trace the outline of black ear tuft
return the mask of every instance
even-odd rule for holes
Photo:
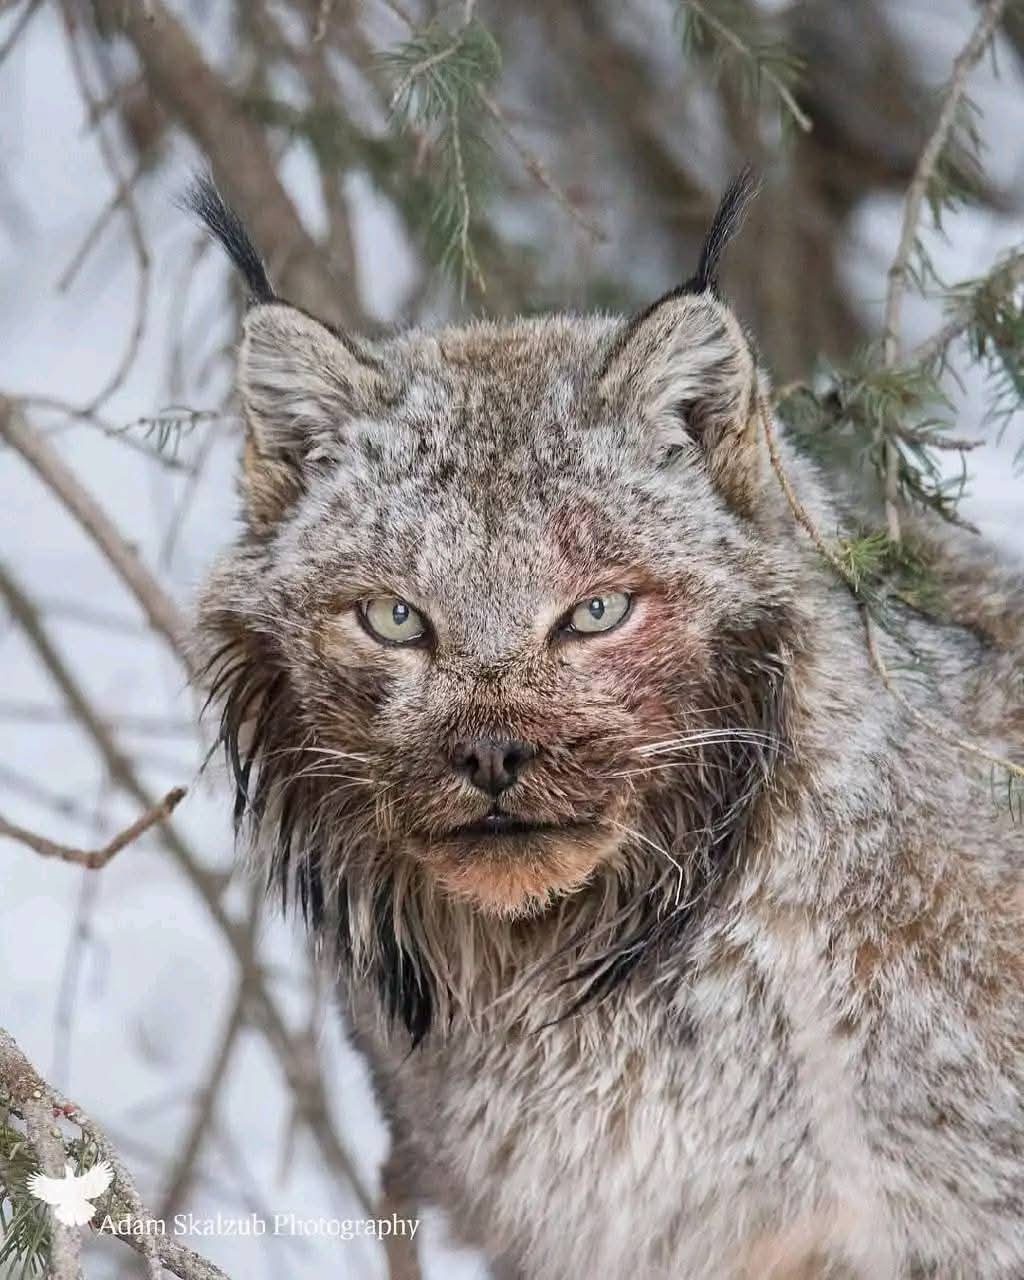
[[[195,216],[204,226],[211,236],[219,242],[244,278],[253,303],[270,303],[277,300],[264,263],[240,217],[225,201],[209,175],[196,175],[179,202],[181,208]]]
[[[739,230],[749,206],[758,193],[760,182],[751,165],[746,165],[732,181],[723,196],[703,244],[696,273],[683,286],[679,293],[698,293],[709,292],[719,297],[718,267],[721,257],[728,244]]]

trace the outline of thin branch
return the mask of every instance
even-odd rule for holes
[[[967,43],[954,60],[952,71],[933,131],[921,153],[905,197],[901,229],[896,255],[889,269],[882,338],[882,359],[885,367],[895,367],[901,359],[901,318],[912,254],[916,243],[922,207],[955,123],[958,110],[965,94],[969,74],[982,57],[1002,16],[1007,0],[985,0],[980,18]],[[885,507],[890,539],[899,542],[901,533],[898,506],[899,470],[899,453],[892,441],[883,435],[881,441],[885,482]]]
[[[322,251],[302,222],[280,178],[262,128],[245,115],[230,88],[206,60],[186,26],[159,0],[152,0],[149,19],[137,4],[125,4],[120,0],[95,0],[96,10],[111,30],[122,31],[134,48],[146,76],[147,89],[182,126],[208,160],[217,181],[252,229],[254,239],[275,269],[283,294],[327,321],[359,324],[365,320],[354,279],[333,278],[325,269]]]
[[[319,0],[319,2],[312,39],[315,44],[321,42],[326,35],[333,7],[333,0]]]
[[[104,230],[117,211],[124,206],[129,199],[134,188],[146,167],[145,158],[139,158],[135,168],[128,178],[121,181],[92,224],[57,281],[57,290],[62,293],[68,290]]]
[[[820,555],[852,590],[854,583],[842,561],[829,545],[796,493],[783,464],[774,427],[768,411],[761,413],[762,425],[771,464],[794,517],[810,538]]]
[[[142,607],[152,627],[164,637],[176,655],[184,662],[186,628],[177,606],[149,571],[103,509],[84,488],[73,473],[47,441],[24,420],[15,402],[0,397],[0,433],[21,455],[61,502],[103,554]]]
[[[505,138],[519,157],[527,171],[542,189],[546,191],[587,236],[594,243],[606,243],[608,238],[600,224],[586,215],[579,207],[555,181],[539,156],[514,132],[500,104],[481,87],[479,96]]]
[[[99,119],[95,128],[96,138],[104,164],[114,185],[115,195],[114,209],[124,209],[137,266],[134,317],[122,358],[106,382],[89,403],[87,412],[95,412],[120,389],[135,363],[146,327],[151,269],[150,257],[141,220],[133,195],[134,178],[125,178],[121,170],[121,159],[114,144],[107,135],[103,122]],[[80,46],[79,15],[71,0],[61,0],[71,66],[89,116],[99,111],[102,102],[92,91]]]
[[[183,1201],[192,1181],[194,1169],[202,1148],[203,1142],[212,1127],[219,1089],[225,1079],[230,1060],[239,1036],[245,1025],[245,1012],[249,994],[249,975],[244,973],[239,978],[237,995],[233,1003],[208,1071],[205,1083],[198,1093],[193,1118],[160,1202],[158,1217],[165,1219],[171,1216]],[[251,918],[254,926],[258,916],[255,912]]]
[[[29,0],[22,12],[15,21],[7,38],[0,48],[0,67],[13,49],[22,35],[29,22],[41,7],[41,0]]]
[[[167,819],[187,793],[186,788],[178,787],[168,792],[160,802],[138,818],[101,848],[87,850],[57,843],[10,822],[0,814],[0,835],[24,844],[42,856],[55,858],[93,870],[102,869],[120,852],[157,824]]]

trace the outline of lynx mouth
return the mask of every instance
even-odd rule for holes
[[[502,838],[559,833],[566,833],[590,825],[577,820],[555,823],[525,820],[495,810],[483,818],[454,828],[449,834],[449,838],[458,839]]]

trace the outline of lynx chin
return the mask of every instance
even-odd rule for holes
[[[482,1247],[500,1275],[531,1280],[687,1280],[777,1277],[1018,1278],[1024,1274],[1024,837],[983,767],[930,731],[885,690],[867,655],[858,607],[794,520],[765,451],[769,388],[750,339],[718,291],[717,262],[751,192],[745,175],[726,192],[693,278],[633,317],[561,315],[403,332],[373,341],[338,332],[276,297],[255,247],[209,181],[196,183],[189,202],[243,272],[251,295],[237,365],[245,425],[242,532],[211,573],[200,603],[197,641],[236,784],[239,838],[336,959],[352,1031],[370,1059],[413,1200],[441,1202],[466,1240]],[[942,617],[904,610],[900,641],[879,639],[894,672],[912,650],[929,659],[901,688],[954,733],[1024,760],[1024,576],[974,537],[921,526],[942,582]],[[785,466],[814,521],[832,536],[857,521],[778,431]]]

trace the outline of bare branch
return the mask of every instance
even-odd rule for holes
[[[278,276],[283,294],[328,321],[354,323],[362,319],[355,279],[333,279],[325,269],[323,252],[304,226],[282,183],[262,130],[245,116],[233,94],[205,59],[186,27],[158,0],[151,0],[151,18],[136,3],[124,4],[119,0],[97,0],[97,9],[112,29],[123,31],[133,46],[146,74],[148,88],[188,132],[210,162],[216,180],[252,228],[255,241],[267,255]]]
[[[187,793],[186,788],[178,787],[168,792],[163,799],[99,849],[85,850],[57,843],[10,822],[0,814],[0,835],[22,843],[42,856],[56,858],[93,870],[102,869],[119,853],[158,823],[167,819]]]
[[[185,625],[176,605],[149,571],[103,509],[86,490],[48,442],[24,420],[15,402],[0,397],[0,434],[15,448],[62,503],[104,555],[142,607],[152,627],[163,636],[178,658],[186,663]]]
[[[16,45],[32,17],[37,13],[41,6],[41,0],[28,0],[22,12],[15,21],[9,34],[0,49],[0,67]]]
[[[198,1094],[190,1127],[167,1183],[167,1187],[162,1197],[158,1216],[167,1219],[182,1202],[192,1181],[193,1173],[204,1139],[212,1127],[219,1088],[225,1078],[230,1059],[245,1022],[245,1010],[248,997],[249,975],[243,972],[239,980],[237,995],[228,1016],[204,1084]],[[255,912],[252,918],[253,925],[258,917]]]
[[[253,978],[251,990],[254,1013],[300,1106],[301,1115],[327,1166],[353,1191],[361,1206],[368,1212],[373,1200],[335,1129],[325,1088],[315,1059],[296,1044],[285,1019],[262,981]],[[140,781],[131,762],[121,751],[107,726],[103,723],[50,639],[32,602],[6,568],[0,563],[0,596],[6,599],[10,611],[66,699],[74,715],[96,745],[111,778],[146,810],[156,804]],[[251,946],[246,930],[230,918],[221,902],[221,879],[205,869],[170,820],[153,828],[197,892],[210,915],[230,947],[243,973],[252,970]]]
[[[120,389],[134,364],[141,346],[147,319],[151,263],[141,219],[135,204],[133,192],[135,177],[126,178],[121,172],[121,159],[114,144],[108,136],[102,120],[97,119],[95,130],[99,149],[115,190],[115,201],[112,212],[120,208],[124,210],[137,266],[137,279],[134,317],[122,358],[106,382],[89,403],[87,412],[95,412]],[[72,68],[89,115],[99,115],[102,101],[92,92],[80,44],[80,15],[71,0],[62,0],[62,8]]]

